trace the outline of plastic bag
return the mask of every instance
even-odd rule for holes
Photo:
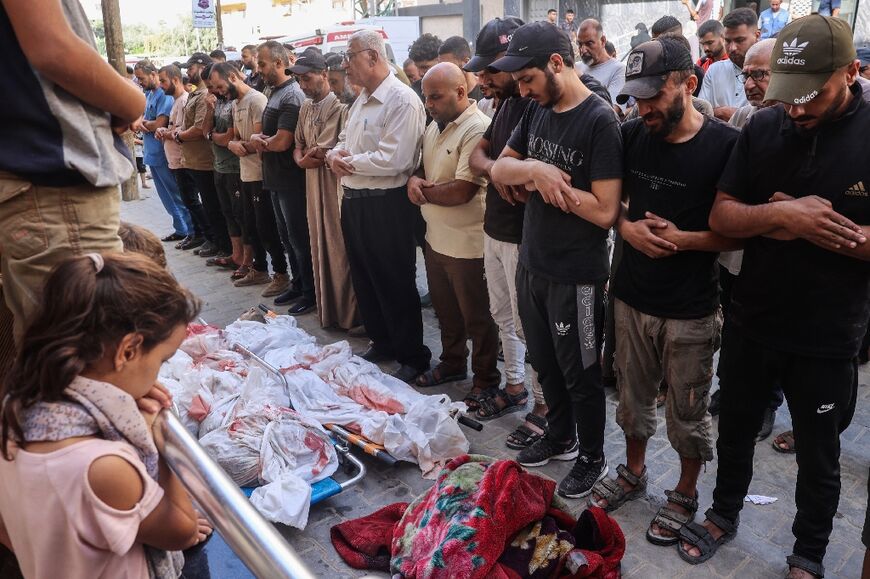
[[[301,530],[306,527],[309,514],[312,491],[311,486],[299,477],[292,473],[284,473],[279,479],[267,485],[254,489],[249,502],[269,521],[295,527]]]

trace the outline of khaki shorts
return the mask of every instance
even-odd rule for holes
[[[713,371],[713,355],[719,344],[721,327],[721,316],[718,312],[703,318],[686,320],[661,318],[641,313],[617,299],[615,303],[615,325],[616,341],[615,364],[619,397],[616,417],[627,438],[647,440],[656,432],[656,398],[660,383],[664,377],[669,386],[665,413],[668,437],[672,446],[682,458],[708,460],[713,459],[712,420],[708,411]]]
[[[6,303],[15,318],[14,327],[15,341],[19,343],[23,332],[39,308],[41,292],[46,279],[54,266],[67,257],[92,252],[101,253],[124,250],[118,234],[120,194],[119,187],[96,188],[90,185],[63,187],[38,186],[7,173],[0,172],[0,266],[3,276],[3,291]]]

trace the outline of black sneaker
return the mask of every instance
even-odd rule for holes
[[[208,240],[198,248],[193,250],[193,254],[198,255],[202,254],[202,252],[209,252],[213,250],[216,252],[218,247],[212,242]]]
[[[302,296],[302,292],[292,288],[292,285],[291,287],[276,297],[273,303],[278,306],[288,305],[294,301]]]
[[[190,237],[190,236],[177,245],[176,248],[182,250],[188,250],[196,248],[201,246],[206,242],[205,238],[201,237]]]
[[[294,316],[306,314],[316,308],[316,302],[314,298],[306,297],[302,296],[288,311],[288,315]]]
[[[517,456],[517,462],[523,466],[528,467],[534,467],[546,465],[551,460],[569,461],[577,458],[579,451],[579,445],[576,439],[567,445],[554,441],[545,436],[521,451]]]
[[[206,248],[205,244],[198,250],[194,250],[194,252],[199,251],[198,256],[204,258],[208,258],[215,257],[221,254],[221,252],[217,246],[213,244],[211,247]]]
[[[766,408],[764,414],[762,424],[756,438],[756,442],[762,441],[769,437],[772,432],[776,416],[776,412],[774,409]]]
[[[584,454],[578,457],[577,461],[569,473],[560,483],[557,490],[557,494],[566,498],[580,498],[585,497],[590,494],[594,484],[605,477],[608,472],[608,468],[606,458],[602,458],[596,461],[590,460],[588,456]]]

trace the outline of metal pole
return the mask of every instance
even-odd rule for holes
[[[313,575],[291,547],[271,524],[258,513],[238,487],[210,457],[184,427],[176,415],[169,411],[162,411],[158,418],[165,442],[161,452],[167,462],[226,542],[252,573],[261,578],[315,579]]]

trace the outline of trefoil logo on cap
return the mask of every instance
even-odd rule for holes
[[[806,64],[805,59],[795,58],[798,55],[808,46],[809,41],[798,44],[798,39],[796,36],[790,43],[787,41],[783,42],[783,52],[785,56],[778,59],[776,64],[787,65],[796,65],[801,66]]]

